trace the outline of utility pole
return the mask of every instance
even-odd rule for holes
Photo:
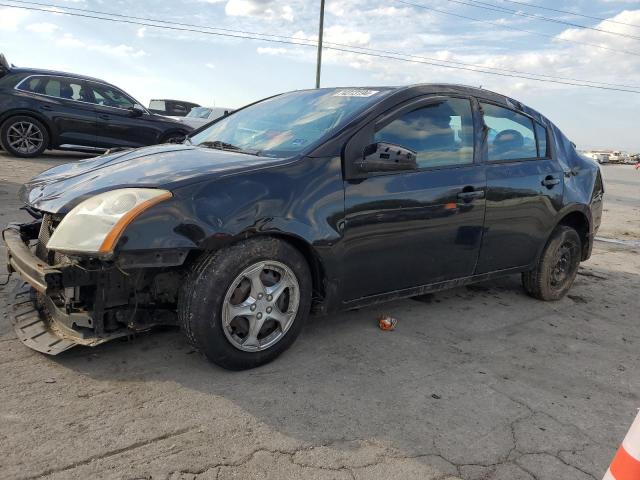
[[[323,37],[324,13],[325,0],[321,0],[320,11],[319,29],[318,44],[317,58],[316,81],[316,88],[320,88],[321,66],[322,49]]]

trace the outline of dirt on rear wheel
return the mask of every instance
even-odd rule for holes
[[[552,234],[535,268],[522,274],[522,281],[525,291],[531,296],[538,299],[548,301],[558,300],[565,296],[573,284],[576,276],[581,257],[581,241],[579,235],[573,228],[566,226],[558,226]]]

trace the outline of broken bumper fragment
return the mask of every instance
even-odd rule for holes
[[[96,316],[98,312],[77,308],[68,301],[70,296],[75,294],[81,286],[95,290],[91,285],[97,286],[101,272],[85,272],[72,264],[52,266],[35,254],[30,246],[31,242],[37,239],[41,221],[22,225],[12,224],[1,233],[7,248],[7,266],[9,273],[19,274],[21,281],[13,292],[10,301],[10,316],[17,336],[26,346],[46,354],[56,355],[76,345],[94,346],[118,337],[133,333],[125,328],[116,328],[106,332],[102,315]]]

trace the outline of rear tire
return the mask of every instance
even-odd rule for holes
[[[202,257],[193,265],[181,291],[178,303],[178,314],[180,325],[190,343],[206,355],[209,360],[225,369],[238,370],[253,368],[269,362],[288,349],[300,332],[309,314],[311,299],[312,283],[308,264],[300,252],[288,243],[269,237],[262,237],[247,240]]]
[[[554,230],[535,268],[522,274],[522,281],[525,291],[531,296],[540,300],[551,301],[558,300],[565,296],[573,284],[576,276],[581,257],[581,241],[579,235],[573,228],[560,225]]]
[[[9,118],[5,121],[0,128],[0,143],[3,149],[8,153],[16,157],[23,158],[32,158],[41,155],[47,147],[49,143],[49,135],[45,126],[38,120],[32,117],[24,115],[20,115]]]

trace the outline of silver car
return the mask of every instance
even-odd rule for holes
[[[233,112],[234,110],[230,108],[220,107],[194,107],[186,116],[177,119],[182,123],[196,129],[210,122]]]

